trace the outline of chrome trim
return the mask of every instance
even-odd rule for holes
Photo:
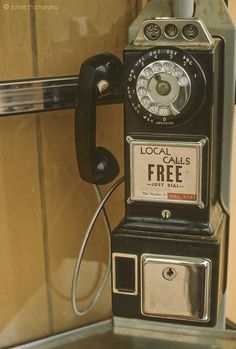
[[[0,82],[0,116],[16,115],[25,113],[42,112],[64,109],[76,108],[76,92],[78,88],[78,76],[63,76],[61,77],[36,78],[24,80],[4,81]],[[98,104],[104,104],[119,103],[123,102],[123,95],[120,89],[109,95],[104,96],[99,99]]]
[[[141,313],[145,316],[158,318],[190,321],[208,323],[210,319],[211,291],[212,265],[211,260],[203,258],[176,256],[171,256],[143,253],[140,260],[141,278]],[[176,277],[171,280],[165,280],[162,274],[158,273],[156,268],[153,275],[152,273],[146,277],[147,281],[146,289],[144,283],[145,269],[148,265],[156,266],[162,269],[168,267],[177,269],[176,276],[180,274],[180,278]],[[203,281],[203,287],[202,294],[194,294],[194,290],[197,288],[196,280],[200,276]],[[178,301],[177,304],[173,303],[173,298],[177,292],[178,286],[182,287],[183,294],[177,294]],[[161,295],[156,292],[156,302],[154,302],[152,289],[162,291]],[[167,303],[166,314],[160,306],[160,303]],[[201,319],[197,314],[202,311],[202,315]],[[157,282],[159,286],[157,289],[154,282]],[[193,291],[193,298],[192,296],[191,289]]]
[[[138,256],[133,254],[117,253],[112,253],[112,284],[113,292],[117,294],[121,294],[134,296],[138,295]],[[116,275],[116,266],[115,259],[116,257],[120,257],[125,258],[134,259],[135,263],[135,291],[133,292],[127,292],[119,291],[116,287],[116,281],[114,276]]]
[[[173,18],[165,17],[167,18],[160,17],[156,17],[152,19],[144,20],[133,43],[134,47],[149,47],[165,45],[166,46],[171,45],[175,46],[176,45],[186,47],[192,47],[196,46],[200,49],[208,49],[214,44],[214,40],[202,20],[197,18]],[[145,37],[144,30],[145,26],[150,23],[155,23],[160,27],[161,31],[161,35],[157,40],[153,41],[149,40]],[[198,35],[195,39],[191,40],[186,39],[183,34],[183,29],[186,24],[191,24],[196,26],[198,30]],[[165,27],[169,24],[175,24],[179,30],[177,36],[173,38],[169,38],[165,33]]]
[[[225,328],[214,328],[184,325],[177,323],[168,323],[157,321],[119,317],[113,317],[114,329],[114,333],[118,335],[131,336],[137,336],[141,338],[151,338],[157,340],[157,349],[159,344],[158,340],[171,340],[177,342],[189,343],[189,348],[192,348],[190,343],[194,343],[196,348],[226,348],[228,346],[219,341],[227,337],[227,340],[232,340],[232,348],[235,348],[236,335],[236,331],[225,330]],[[175,348],[176,342],[171,345],[167,341],[167,348]],[[159,346],[162,348],[162,341]],[[208,341],[208,346],[206,342],[206,341]]]
[[[101,321],[96,323],[85,326],[79,328],[54,335],[24,344],[15,346],[8,347],[8,349],[28,349],[35,348],[42,349],[53,348],[64,345],[69,344],[87,337],[97,334],[101,334],[107,331],[111,331],[113,327],[113,322],[112,318],[107,320]]]
[[[40,111],[44,111],[68,108],[73,108],[75,105],[75,100],[76,88],[78,85],[78,76],[72,76],[68,77],[61,77],[25,80],[13,81],[4,81],[0,83],[0,115],[10,115],[17,114]]]

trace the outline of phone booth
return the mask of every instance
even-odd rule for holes
[[[158,12],[160,7],[165,10],[164,2],[152,1],[130,29],[132,40],[124,52],[123,67],[117,58],[108,54],[95,56],[85,62],[81,68],[78,94],[82,96],[76,111],[76,134],[77,156],[81,177],[91,183],[104,184],[114,179],[118,172],[118,165],[112,154],[106,149],[96,148],[95,120],[96,116],[96,98],[118,87],[123,70],[124,111],[125,216],[111,235],[112,269],[112,295],[113,313],[118,323],[124,320],[144,320],[210,327],[216,326],[226,288],[226,276],[229,221],[229,188],[224,184],[229,183],[231,138],[229,131],[232,127],[232,116],[234,101],[234,76],[226,83],[225,76],[230,65],[234,70],[234,43],[220,24],[221,18],[215,19],[216,12],[205,18],[201,4],[194,9],[193,2],[188,2],[195,17],[178,18],[167,15],[163,18]],[[222,172],[226,162],[229,170]],[[225,5],[218,2],[222,8],[226,10]],[[232,54],[227,54],[227,50],[232,50]],[[215,29],[211,34],[212,23]],[[217,34],[216,21],[219,25]],[[231,103],[224,103],[229,98]]]
[[[75,125],[75,145],[80,178],[95,186],[99,204],[84,236],[73,276],[71,296],[74,312],[81,318],[90,312],[98,299],[111,274],[112,319],[83,328],[64,343],[59,336],[53,345],[50,341],[36,344],[39,349],[52,345],[56,348],[73,347],[78,344],[78,348],[145,348],[149,347],[176,348],[233,348],[236,344],[236,335],[225,329],[225,303],[227,299],[227,271],[230,212],[232,134],[235,97],[235,28],[228,12],[227,5],[223,0],[170,1],[160,0],[150,0],[146,6],[129,28],[129,44],[124,48],[122,61],[115,55],[107,52],[88,57],[81,66],[78,79],[70,77],[76,87],[74,91]],[[83,308],[77,303],[77,291],[81,286],[78,279],[86,247],[99,213],[103,214],[110,241],[107,269],[91,302]],[[124,175],[119,177],[120,163],[108,148],[97,146],[96,110],[97,104],[123,103],[124,116],[123,145]],[[105,205],[109,205],[109,198],[122,183],[124,187],[124,215],[117,226],[111,231]],[[110,183],[110,188],[102,197],[99,187]],[[63,109],[72,103],[67,95]],[[106,132],[116,132],[115,126]],[[44,111],[50,110],[50,102]],[[38,84],[37,79],[30,84]]]

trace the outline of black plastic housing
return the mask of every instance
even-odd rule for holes
[[[204,100],[200,109],[196,113],[196,108],[188,112],[190,118],[185,118],[182,123],[179,123],[173,127],[152,125],[142,120],[133,109],[129,100],[127,93],[125,93],[124,113],[125,115],[124,145],[125,149],[125,173],[126,183],[125,187],[126,207],[125,219],[130,227],[134,221],[134,228],[137,223],[145,230],[149,220],[151,224],[155,223],[157,226],[162,223],[161,211],[165,209],[171,210],[172,215],[172,219],[176,224],[171,229],[179,231],[182,224],[182,232],[186,233],[191,230],[201,235],[201,233],[211,235],[213,232],[210,224],[212,213],[217,202],[220,202],[220,175],[222,130],[223,82],[223,41],[217,38],[213,48],[206,50],[188,49],[184,49],[197,63],[200,66],[205,77],[204,96]],[[130,169],[129,144],[126,140],[127,136],[135,137],[139,139],[173,140],[190,141],[200,137],[208,139],[208,153],[204,155],[204,166],[202,180],[202,195],[205,205],[203,209],[195,205],[177,204],[166,202],[151,202],[137,201],[130,203],[129,199],[130,195]],[[133,65],[145,51],[141,49],[137,50],[128,49],[124,51],[124,59],[125,79],[127,79],[130,70]],[[196,98],[198,98],[199,91],[195,89]],[[144,218],[146,223],[141,224]]]

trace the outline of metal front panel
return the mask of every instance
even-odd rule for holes
[[[170,17],[172,18],[160,18],[145,19],[147,20],[143,21],[138,33],[134,41],[134,46],[143,47],[148,47],[158,45],[166,45],[191,46],[198,46],[198,49],[210,47],[214,41],[206,27],[201,19],[195,18],[182,19]],[[158,26],[160,34],[157,38],[148,38],[145,34],[145,29],[149,24],[153,24]],[[184,29],[188,26],[196,28],[196,35],[192,37],[185,36],[185,32]],[[177,29],[175,35],[169,35],[167,30],[169,23]]]
[[[144,141],[140,140],[135,140],[128,136],[127,140],[130,145],[130,197],[131,201],[162,202],[167,202],[197,205],[201,207],[205,205],[202,201],[202,151],[206,142],[205,138],[198,142],[174,142],[154,141],[148,140]]]
[[[143,315],[155,317],[182,320],[205,322],[209,322],[210,310],[211,272],[211,261],[207,259],[175,256],[168,256],[144,254],[141,259],[141,275],[142,279],[141,286],[142,297],[141,306],[141,310]]]

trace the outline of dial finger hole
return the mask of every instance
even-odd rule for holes
[[[170,107],[168,106],[159,106],[159,114],[162,116],[166,116],[170,114]]]
[[[151,101],[149,97],[145,96],[147,97],[143,97],[141,100],[141,104],[142,103],[144,107],[148,107]]]
[[[152,66],[154,71],[157,72],[161,72],[163,68],[163,65],[159,62],[155,62]]]
[[[151,113],[156,114],[158,113],[158,105],[154,103],[152,103],[148,106],[150,107],[148,108]]]
[[[138,90],[137,89],[139,95],[142,96],[146,95],[147,93],[147,91],[145,87],[139,87]]]
[[[179,79],[183,74],[183,70],[179,67],[175,67],[172,72],[172,74],[175,78]]]
[[[164,62],[163,68],[166,73],[171,73],[173,69],[173,64],[170,62],[166,62],[165,64]]]
[[[186,75],[182,75],[178,80],[178,83],[181,87],[185,87],[189,85],[189,80]]]
[[[150,67],[146,68],[144,71],[144,75],[148,78],[152,77],[152,76],[154,73],[152,68]]]
[[[148,84],[148,80],[143,77],[139,77],[137,82],[139,86],[141,86],[146,87]]]

